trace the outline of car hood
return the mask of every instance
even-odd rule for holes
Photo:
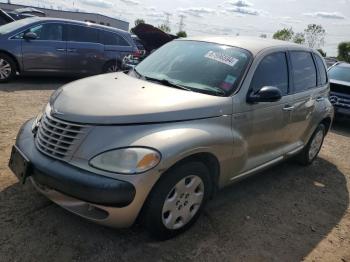
[[[133,33],[138,36],[147,52],[150,53],[154,50],[175,39],[179,37],[169,34],[168,34],[157,28],[149,24],[140,23],[132,29]]]
[[[51,108],[51,114],[57,118],[72,122],[90,124],[142,124],[200,119],[230,114],[232,113],[232,97],[220,97],[182,90],[146,81],[129,76],[123,73],[111,73],[87,78],[73,82],[64,86],[53,94],[50,104]]]

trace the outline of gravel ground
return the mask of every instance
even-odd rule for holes
[[[36,115],[45,104],[53,90],[72,79],[51,80],[53,79],[24,78],[8,84],[0,84],[0,252],[0,261],[166,261],[185,261],[189,260],[204,261],[350,261],[350,216],[349,199],[350,177],[350,121],[338,120],[328,136],[318,159],[311,166],[306,168],[299,166],[292,161],[287,162],[223,190],[210,202],[203,215],[190,231],[174,239],[163,242],[157,242],[149,238],[143,230],[138,228],[119,230],[112,229],[90,223],[68,212],[47,200],[33,189],[29,182],[23,187],[7,167],[11,147],[21,124],[27,119]]]

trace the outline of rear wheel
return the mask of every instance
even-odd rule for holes
[[[103,73],[111,73],[119,71],[120,68],[117,62],[115,61],[111,61],[106,63],[103,69]]]
[[[211,191],[211,185],[209,177],[209,172],[205,165],[199,162],[190,162],[174,168],[164,175],[153,190],[146,204],[145,215],[145,226],[154,238],[165,240],[175,236],[191,227],[198,218],[203,208],[207,201]]]
[[[0,83],[2,82],[6,82],[10,80],[15,76],[16,72],[16,67],[15,63],[12,58],[5,54],[0,54]]]
[[[324,139],[326,131],[325,125],[321,124],[320,124],[313,134],[311,138],[306,146],[303,150],[298,156],[298,162],[302,164],[303,165],[310,165],[316,158],[322,146]]]

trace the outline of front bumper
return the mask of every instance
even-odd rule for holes
[[[137,198],[135,201],[136,189],[132,183],[102,176],[93,173],[73,166],[61,161],[48,157],[37,150],[31,128],[33,120],[25,123],[21,128],[16,140],[16,146],[27,156],[31,163],[31,174],[30,179],[37,190],[59,205],[68,210],[95,222],[106,225],[116,227],[127,227],[132,225],[136,219],[141,208],[144,200]]]
[[[350,95],[331,91],[330,94],[330,100],[335,110],[335,114],[339,114],[343,115],[350,116]]]

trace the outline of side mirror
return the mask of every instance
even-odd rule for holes
[[[38,38],[37,34],[32,32],[28,32],[23,35],[23,39],[30,40],[34,40]]]
[[[282,98],[282,94],[279,88],[272,86],[265,86],[261,88],[261,89],[254,93],[253,92],[249,94],[247,98],[247,102],[251,103],[266,102],[274,102],[278,101]]]

